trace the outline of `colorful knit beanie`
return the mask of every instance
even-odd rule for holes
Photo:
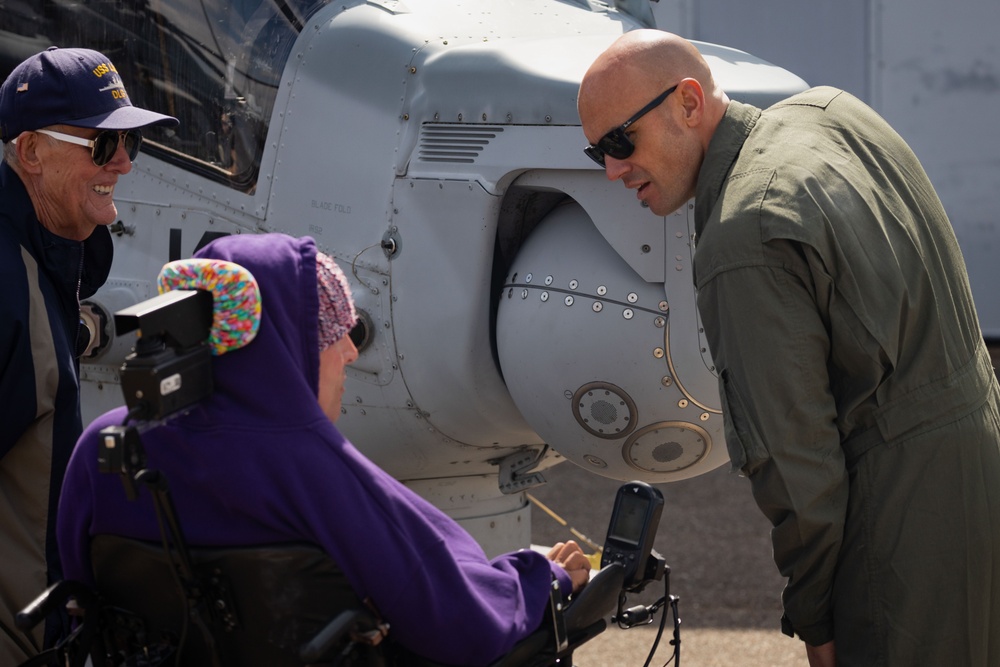
[[[319,303],[319,349],[323,351],[337,342],[355,326],[357,316],[346,277],[337,264],[327,255],[317,251],[316,262]]]

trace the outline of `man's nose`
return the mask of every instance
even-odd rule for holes
[[[132,169],[132,163],[126,150],[124,140],[119,140],[118,145],[110,161],[105,166],[121,174],[126,174]]]
[[[345,365],[349,365],[358,359],[359,353],[353,341],[348,336],[349,347],[345,355]]]
[[[605,169],[607,178],[612,181],[620,179],[629,170],[629,166],[627,160],[619,160],[605,154]]]

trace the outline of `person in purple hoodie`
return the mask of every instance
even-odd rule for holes
[[[565,597],[584,586],[589,576],[590,563],[576,543],[557,544],[547,556],[528,549],[490,558],[461,526],[365,458],[334,426],[343,392],[344,370],[359,354],[347,334],[357,321],[345,276],[332,260],[317,251],[312,239],[269,234],[223,237],[205,246],[195,257],[229,261],[245,267],[258,282],[262,313],[255,339],[240,348],[212,358],[214,393],[200,404],[141,436],[149,467],[161,471],[170,484],[179,519],[190,546],[231,546],[306,541],[319,545],[339,565],[360,599],[370,598],[400,645],[426,658],[454,665],[488,665],[541,625],[554,578]],[[99,430],[124,423],[126,407],[104,414],[85,430],[69,463],[58,513],[57,536],[65,577],[94,585],[89,551],[91,536],[105,533],[158,542],[159,531],[150,494],[144,490],[130,503],[118,475],[98,472]]]

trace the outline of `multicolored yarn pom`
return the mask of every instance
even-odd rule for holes
[[[209,340],[212,353],[217,356],[246,345],[254,339],[259,328],[261,316],[261,301],[259,287],[253,275],[241,265],[223,260],[198,258],[172,261],[163,267],[158,278],[159,293],[181,289],[203,289],[211,292],[214,300],[212,325]]]

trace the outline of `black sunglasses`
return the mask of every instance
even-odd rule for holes
[[[142,141],[142,136],[139,130],[103,130],[92,140],[87,139],[51,130],[39,129],[38,132],[64,142],[71,143],[91,148],[91,155],[95,166],[104,166],[114,157],[120,142],[124,142],[124,147],[130,161],[134,161],[138,154]]]
[[[614,158],[620,160],[628,158],[635,150],[635,145],[626,134],[626,130],[643,116],[660,105],[670,94],[676,90],[676,84],[662,93],[621,125],[613,129],[603,136],[596,144],[588,145],[584,150],[585,154],[602,167],[605,167],[605,155],[609,155]]]

